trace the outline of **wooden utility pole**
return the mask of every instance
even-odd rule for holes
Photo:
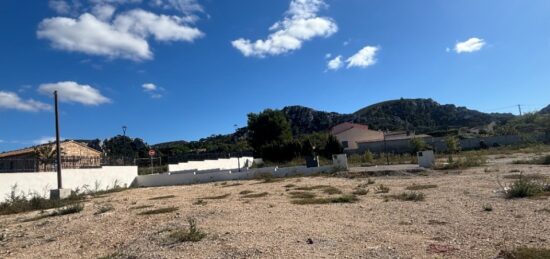
[[[55,109],[55,116],[56,136],[56,146],[57,166],[57,179],[58,189],[62,189],[61,162],[60,138],[59,121],[58,102],[58,98],[57,91],[54,91]]]

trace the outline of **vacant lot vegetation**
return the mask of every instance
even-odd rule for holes
[[[533,164],[512,164],[513,158],[505,158],[507,164],[488,160],[488,165],[448,171],[427,171],[421,176],[412,172],[359,177],[302,177],[273,179],[267,176],[257,180],[168,187],[132,189],[124,192],[67,200],[67,204],[51,206],[29,205],[31,201],[8,200],[8,204],[24,204],[17,206],[37,211],[5,205],[13,214],[0,216],[0,258],[79,258],[265,258],[331,258],[335,257],[358,258],[548,258],[550,234],[550,198],[548,187],[548,166]],[[528,161],[528,156],[517,156]]]

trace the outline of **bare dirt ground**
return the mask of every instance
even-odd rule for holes
[[[77,214],[53,217],[30,222],[22,221],[35,216],[37,212],[4,216],[0,216],[0,258],[94,258],[117,255],[123,258],[380,258],[495,258],[500,250],[523,246],[549,248],[550,244],[550,198],[506,200],[498,191],[497,176],[516,174],[521,171],[527,174],[539,173],[550,177],[550,167],[544,166],[507,164],[512,160],[511,156],[493,156],[487,166],[473,169],[423,173],[419,175],[371,177],[376,183],[368,187],[370,192],[356,203],[309,205],[292,204],[288,189],[304,186],[330,185],[350,194],[358,185],[367,183],[366,177],[352,179],[329,177],[290,178],[277,182],[241,181],[239,185],[213,183],[200,185],[134,189],[86,200],[84,210]],[[163,230],[176,228],[187,229],[187,217],[196,218],[199,228],[208,235],[197,243],[188,242],[167,245],[163,240]],[[375,189],[380,183],[390,187],[389,194],[400,194],[411,184],[432,184],[438,187],[419,191],[426,195],[425,201],[414,202],[383,199],[386,194],[376,194]],[[175,212],[151,215],[138,215],[141,211],[174,206],[178,208]],[[255,193],[268,192],[267,196],[255,198],[243,198],[239,192],[249,190]],[[203,205],[194,204],[199,198],[229,194],[227,198],[207,200]],[[110,203],[115,209],[102,214],[94,215],[100,207]],[[155,200],[150,198],[168,195],[175,197]],[[313,190],[320,197],[330,197],[318,190]],[[511,183],[511,179],[501,179],[502,183]],[[136,207],[146,205],[154,207],[137,209]],[[290,184],[297,185],[292,188],[283,187]],[[490,205],[492,211],[483,210]],[[512,155],[519,158],[525,155]]]

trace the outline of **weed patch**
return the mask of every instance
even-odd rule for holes
[[[414,191],[417,190],[422,190],[436,188],[439,186],[432,184],[424,184],[426,185],[418,184],[413,184],[413,185],[406,187],[406,190]]]
[[[512,250],[501,251],[497,257],[497,258],[502,259],[539,259],[550,258],[550,249],[542,248],[519,247]]]
[[[335,187],[333,187],[329,186],[331,187],[327,187],[323,189],[323,192],[326,194],[333,195],[338,194],[342,194],[342,191],[339,189]]]
[[[227,184],[222,186],[222,188],[225,188],[239,186],[243,184],[241,183],[235,183],[231,184]]]
[[[78,203],[84,199],[84,195],[79,195],[75,194],[71,195],[68,199],[58,200],[52,200],[41,197],[35,194],[29,200],[23,192],[19,193],[17,189],[17,185],[14,185],[11,189],[11,191],[6,201],[0,203],[0,215],[4,215],[13,214],[31,211],[42,210],[46,210],[54,208],[58,208]]]
[[[391,198],[395,200],[406,201],[415,201],[413,202],[423,201],[425,200],[425,196],[423,193],[419,192],[404,192],[397,195],[391,195],[386,197]]]
[[[177,197],[174,195],[165,195],[167,196],[162,196],[150,198],[149,200],[158,200],[169,199]]]
[[[484,204],[482,207],[483,211],[489,212],[493,211],[493,207],[489,204]]]
[[[307,198],[291,200],[293,204],[303,205],[316,204],[322,204],[343,203],[353,203],[358,201],[359,199],[354,195],[343,195],[338,197],[322,198]]]
[[[45,213],[32,218],[27,219],[22,222],[27,222],[34,221],[46,218],[65,215],[78,213],[82,211],[84,207],[82,204],[75,204],[60,208],[50,213]]]
[[[369,189],[358,188],[356,189],[351,193],[354,195],[358,195],[362,196],[363,195],[367,195],[369,193]]]
[[[150,208],[154,206],[152,205],[142,205],[138,206],[130,207],[129,210],[137,210],[141,209]]]
[[[509,188],[504,188],[506,198],[511,199],[517,198],[521,198],[550,195],[550,184],[544,183],[543,182],[531,179],[527,179],[524,177],[520,176],[520,178],[510,185]]]
[[[389,193],[390,189],[389,187],[385,186],[382,184],[381,184],[376,188],[375,193]]]
[[[187,230],[179,230],[171,231],[166,240],[167,245],[168,244],[172,244],[184,242],[198,242],[205,238],[207,234],[202,231],[197,227],[196,220],[192,218],[188,218],[188,222],[189,226]]]
[[[166,208],[161,208],[152,210],[144,211],[137,214],[139,215],[150,215],[161,214],[170,213],[178,210],[178,208],[176,207],[164,207]]]
[[[222,199],[226,198],[230,196],[229,192],[228,194],[221,195],[217,196],[211,196],[200,198],[199,199],[207,200],[211,200]]]
[[[201,199],[198,199],[197,201],[192,204],[197,205],[201,205],[203,206],[207,204],[207,202]]]
[[[264,197],[270,194],[266,192],[261,192],[263,193],[257,193],[249,194],[241,196],[243,198],[255,198]]]
[[[114,207],[110,204],[107,204],[100,206],[96,212],[93,214],[96,215],[102,214],[113,210],[114,210]]]
[[[244,190],[238,193],[242,195],[246,195],[252,193],[254,192],[250,190],[249,190]]]
[[[315,198],[316,196],[316,194],[311,192],[301,191],[292,191],[294,192],[289,192],[291,198],[294,199],[308,199]]]

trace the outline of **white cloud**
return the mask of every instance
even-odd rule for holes
[[[78,17],[56,17],[45,19],[38,26],[37,35],[38,39],[45,39],[50,41],[52,47],[62,50],[109,57],[110,58],[123,58],[137,61],[153,59],[153,55],[147,39],[152,38],[160,42],[167,41],[182,41],[191,42],[205,35],[204,33],[189,24],[196,20],[196,16],[190,15],[182,16],[157,14],[140,9],[134,9],[121,13],[116,13],[115,5],[129,3],[138,3],[138,0],[89,0],[94,4],[89,12],[85,12]]]
[[[292,0],[289,8],[283,20],[275,23],[270,29],[271,33],[266,40],[257,40],[253,42],[248,39],[241,38],[233,41],[232,45],[240,51],[245,57],[264,57],[268,55],[278,55],[300,49],[303,43],[316,37],[328,37],[337,32],[338,28],[335,22],[330,17],[319,17],[317,13],[326,5],[324,0]]]
[[[41,22],[37,34],[38,38],[51,40],[52,47],[63,50],[81,52],[88,54],[106,56],[114,58],[125,58],[134,60],[151,59],[152,55],[146,40],[128,32],[120,31],[113,27],[109,24],[97,19],[96,17],[86,12],[77,19],[58,17],[46,19]]]
[[[39,145],[51,143],[56,141],[56,138],[54,137],[49,136],[45,136],[38,139],[32,141],[34,145]]]
[[[116,10],[116,9],[113,5],[107,4],[99,4],[95,6],[94,6],[92,10],[92,12],[98,19],[103,21],[107,21],[111,19]]]
[[[481,50],[486,43],[483,39],[473,37],[463,42],[459,42],[456,44],[454,49],[456,53],[469,53]]]
[[[56,12],[60,14],[67,14],[71,12],[71,8],[69,4],[65,1],[61,0],[50,0],[48,3],[49,7]]]
[[[16,93],[12,92],[0,91],[0,109],[13,109],[23,111],[27,111],[34,112],[42,110],[50,110],[52,107],[48,104],[33,100],[34,99],[22,100]]]
[[[203,12],[204,10],[202,6],[196,1],[198,0],[152,0],[151,5],[159,7],[166,9],[174,9],[181,12],[185,14],[191,14],[197,12]]]
[[[62,82],[43,84],[39,86],[38,91],[43,94],[50,95],[57,90],[58,94],[59,100],[65,102],[73,102],[82,104],[87,105],[97,105],[110,102],[111,100],[101,94],[100,91],[88,85],[81,85],[75,82],[69,81]]]
[[[331,60],[327,63],[327,69],[335,71],[340,69],[341,67],[342,69],[343,63],[342,56],[340,55]]]
[[[365,68],[369,66],[373,65],[377,62],[376,57],[377,52],[379,51],[379,47],[371,46],[366,46],[357,53],[347,59],[346,62],[348,63],[347,68],[357,67],[361,68]]]
[[[143,90],[151,96],[151,98],[153,98],[157,99],[162,97],[163,95],[160,93],[164,91],[164,88],[158,86],[152,83],[147,83],[142,85]]]
[[[143,84],[142,87],[144,90],[145,91],[149,92],[150,91],[155,91],[157,90],[157,86],[155,84],[149,83],[145,83],[147,84]]]
[[[185,21],[181,18],[177,16],[157,15],[140,9],[136,9],[117,16],[112,24],[117,30],[131,33],[132,34],[144,38],[152,36],[159,41],[186,41],[191,42],[203,36],[202,32],[196,28],[190,27],[184,24]]]
[[[327,53],[326,55],[325,53],[325,59],[328,59],[332,57],[332,54],[331,53]]]

